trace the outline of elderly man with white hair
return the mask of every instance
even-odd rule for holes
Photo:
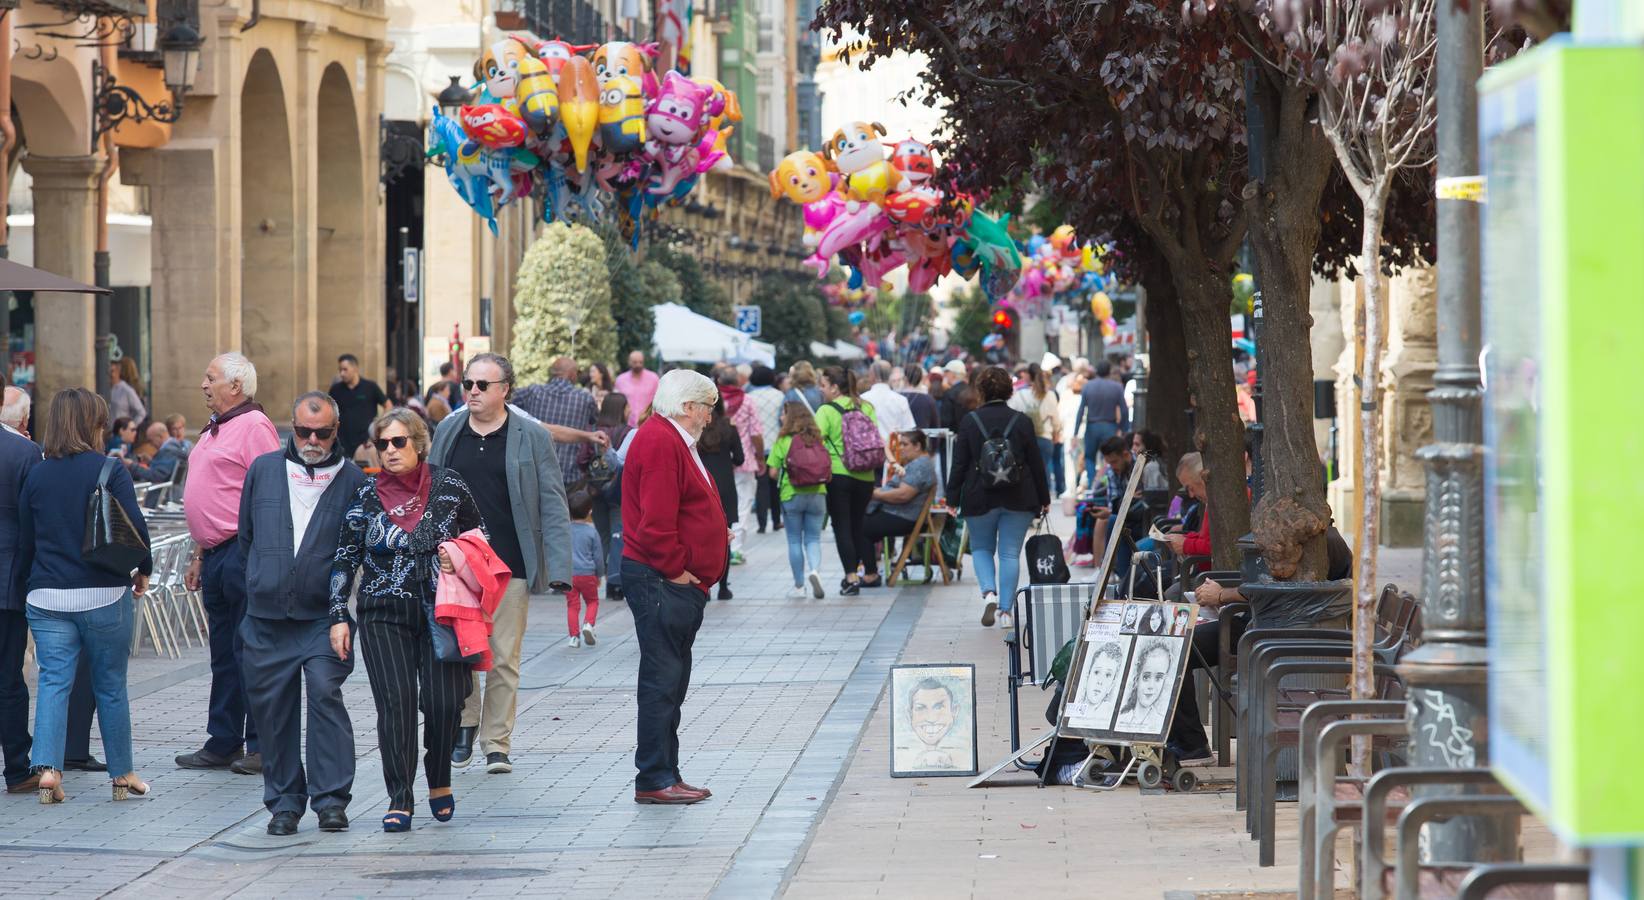
[[[871,404],[875,414],[875,420],[882,439],[888,441],[890,434],[914,430],[917,426],[908,400],[892,388],[890,381],[894,368],[887,360],[877,360],[866,370],[866,382],[869,386],[862,394],[862,398]]]
[[[0,427],[19,436],[28,437],[27,425],[31,407],[31,397],[27,392],[14,386],[6,386],[0,399]]]
[[[230,768],[238,774],[260,774],[262,766],[255,724],[248,714],[242,675],[240,626],[247,606],[246,563],[238,538],[241,494],[250,465],[259,457],[281,447],[275,427],[256,400],[257,372],[250,360],[237,352],[221,353],[208,364],[201,386],[210,415],[189,458],[190,469],[184,490],[185,517],[196,548],[184,579],[189,590],[201,590],[209,627],[212,680],[207,726],[208,738],[201,750],[176,756],[176,765],[186,768]]]
[[[719,494],[697,450],[696,443],[709,422],[719,394],[713,382],[697,372],[681,369],[662,375],[652,405],[653,415],[640,426],[625,457],[622,519],[624,530],[622,576],[627,603],[632,611],[640,652],[637,686],[638,711],[635,801],[642,804],[693,804],[708,798],[712,792],[686,784],[680,771],[678,732],[681,708],[689,686],[692,645],[703,618],[710,585],[720,580],[728,570],[728,529]]]

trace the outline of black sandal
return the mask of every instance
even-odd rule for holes
[[[385,833],[397,833],[408,832],[411,828],[412,814],[408,812],[391,811],[382,818],[382,826]]]
[[[442,797],[429,797],[428,804],[434,819],[440,822],[448,822],[454,817],[455,801],[454,795],[446,795]]]

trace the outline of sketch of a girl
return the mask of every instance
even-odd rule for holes
[[[1138,634],[1149,635],[1161,635],[1166,633],[1166,621],[1161,605],[1150,605],[1143,617],[1138,628]]]
[[[1159,733],[1162,729],[1172,700],[1169,689],[1173,685],[1178,641],[1169,639],[1152,639],[1140,638],[1138,642],[1125,700],[1114,727],[1115,731],[1133,733]]]

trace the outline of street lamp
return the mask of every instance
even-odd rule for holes
[[[152,105],[134,89],[117,83],[116,77],[95,60],[92,64],[92,152],[96,151],[102,135],[125,122],[155,121],[170,124],[179,120],[186,96],[190,92],[199,63],[199,54],[204,39],[188,21],[179,21],[171,26],[159,40],[164,80],[170,97]]]
[[[443,114],[449,117],[455,117],[463,106],[470,104],[472,99],[472,93],[461,85],[461,76],[449,76],[450,84],[438,93],[436,101]]]

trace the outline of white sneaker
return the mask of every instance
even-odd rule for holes
[[[796,585],[788,590],[785,595],[786,599],[805,599],[810,597],[811,593],[810,589],[804,586]]]
[[[582,644],[582,639],[578,636],[573,635],[568,637],[566,646],[572,648],[579,648]]]
[[[813,599],[823,599],[824,592],[821,580],[818,573],[814,570],[808,573],[807,578]]]
[[[983,603],[984,607],[981,617],[981,624],[985,627],[990,627],[994,626],[996,620],[997,600],[997,595],[993,592],[988,592],[983,594]]]
[[[1000,612],[997,616],[997,624],[1000,629],[1011,629],[1013,626],[1013,617],[1011,613],[1007,612]]]
[[[581,642],[589,646],[594,646],[597,642],[597,637],[592,623],[584,623],[581,629]]]

